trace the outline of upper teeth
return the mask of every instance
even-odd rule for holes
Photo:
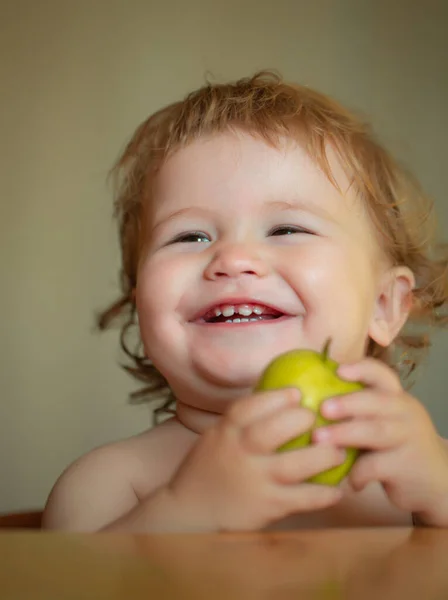
[[[232,317],[236,313],[246,317],[251,315],[253,313],[257,315],[261,315],[264,311],[264,308],[261,306],[257,306],[244,304],[239,306],[231,305],[226,305],[219,307],[214,308],[215,316]]]

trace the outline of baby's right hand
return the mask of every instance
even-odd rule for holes
[[[318,444],[297,450],[280,453],[274,452],[279,446],[309,429],[313,423],[315,416],[312,412],[299,406],[299,392],[294,389],[283,389],[278,391],[260,392],[235,402],[217,424],[202,435],[169,484],[167,490],[183,515],[198,530],[258,530],[277,520],[294,513],[323,509],[337,503],[342,492],[337,488],[305,482],[309,477],[341,463],[345,457],[344,452],[331,445]]]

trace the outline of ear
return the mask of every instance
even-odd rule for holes
[[[393,267],[384,273],[381,279],[376,300],[374,312],[369,330],[369,337],[381,346],[386,347],[390,345],[399,333],[406,321],[412,308],[413,296],[412,291],[415,286],[415,279],[411,270],[406,267]]]

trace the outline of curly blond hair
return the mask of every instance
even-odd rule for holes
[[[167,409],[173,400],[166,380],[145,357],[138,331],[134,293],[137,280],[137,267],[142,239],[142,214],[145,203],[151,202],[151,182],[169,156],[198,138],[232,130],[244,130],[276,146],[281,136],[297,138],[335,186],[326,153],[328,145],[334,148],[358,195],[364,200],[377,231],[383,251],[394,265],[405,265],[411,269],[416,279],[416,287],[413,292],[414,302],[407,324],[419,326],[417,331],[407,332],[405,327],[390,348],[383,348],[371,341],[367,353],[386,362],[406,378],[421,359],[421,353],[429,344],[430,328],[447,324],[448,270],[447,247],[435,244],[433,207],[415,179],[376,141],[369,126],[358,116],[327,96],[303,86],[287,83],[274,72],[264,71],[228,84],[208,83],[182,100],[166,107],[152,115],[138,127],[112,171],[116,183],[115,216],[118,220],[122,261],[120,298],[97,317],[100,330],[108,328],[118,317],[121,321],[121,347],[134,364],[122,366],[146,386],[131,396],[134,401],[163,397],[165,401],[158,411]],[[134,326],[137,334],[136,346],[132,347],[129,338]]]

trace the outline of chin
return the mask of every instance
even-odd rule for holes
[[[225,354],[223,353],[205,356],[197,353],[193,360],[192,365],[196,376],[214,387],[217,386],[228,390],[238,388],[246,390],[252,390],[258,382],[264,370],[271,361],[278,355],[292,348],[282,349],[272,349],[268,352],[264,351],[258,353],[252,352],[250,357],[246,355],[244,358],[238,353]]]
[[[237,388],[252,389],[256,384],[264,368],[270,359],[262,360],[251,360],[250,362],[238,360],[223,361],[218,358],[202,361],[198,361],[194,363],[193,367],[199,377],[214,386],[219,386],[225,388]]]

